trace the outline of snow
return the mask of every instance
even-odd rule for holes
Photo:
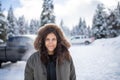
[[[0,43],[3,43],[4,42],[1,38],[0,41]]]
[[[73,46],[69,49],[73,58],[74,64],[75,64],[75,68],[76,72],[77,80],[120,80],[120,68],[119,70],[120,64],[120,46],[120,36],[116,38],[104,39],[102,39],[94,41],[92,44],[88,45],[71,45]],[[13,63],[11,64],[10,62],[4,63],[2,64],[2,68],[0,70],[0,80],[24,80],[24,70],[26,62],[24,61],[18,61],[17,63]]]
[[[24,80],[24,74],[25,62],[23,61],[22,61],[15,63],[11,64],[10,62],[4,63],[3,64],[3,68],[0,69],[0,80]]]

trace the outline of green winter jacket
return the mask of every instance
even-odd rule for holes
[[[24,76],[25,74],[24,79],[25,80],[47,80],[47,73],[45,65],[41,62],[40,55],[37,51],[36,53],[35,53],[32,55],[31,55],[26,64],[25,71]],[[72,58],[71,57],[70,61],[64,60],[64,62],[60,65],[59,66],[57,61],[56,63],[56,76],[57,80],[76,80],[76,77],[75,70]]]

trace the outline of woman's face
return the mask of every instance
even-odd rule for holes
[[[45,45],[48,51],[49,56],[50,55],[53,55],[54,53],[54,51],[57,45],[57,39],[54,33],[49,33],[46,37],[45,41]]]

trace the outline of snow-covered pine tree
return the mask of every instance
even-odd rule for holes
[[[81,28],[82,24],[82,19],[80,17],[77,30],[78,34],[79,35],[83,35],[83,32]]]
[[[30,27],[27,20],[26,22],[25,20],[25,30],[26,34],[30,34],[29,31],[29,27]]]
[[[107,36],[108,38],[115,37],[117,36],[117,32],[116,23],[116,19],[117,19],[114,12],[110,12],[110,14],[107,18],[107,31],[106,29]]]
[[[38,29],[39,25],[39,21],[38,20],[34,20],[32,19],[30,23],[29,32],[31,34],[37,34]]]
[[[22,35],[27,33],[26,28],[27,26],[25,24],[25,18],[26,17],[22,16],[18,18],[18,22],[17,22],[19,29],[19,34]]]
[[[105,9],[103,4],[98,4],[96,12],[93,18],[93,22],[92,29],[93,35],[96,39],[105,38],[106,36],[106,25],[107,27],[106,20],[107,15],[106,12],[103,10]]]
[[[81,28],[82,24],[82,19],[80,17],[78,25],[74,26],[72,30],[71,29],[71,34],[72,36],[77,35],[82,35],[83,32]]]
[[[87,31],[88,33],[87,29],[88,30],[86,25],[86,21],[81,19],[80,17],[78,25],[74,27],[72,31],[72,35],[87,35],[88,34]]]
[[[33,18],[30,22],[29,32],[30,34],[34,34],[34,30],[35,32],[34,28],[35,30],[34,25],[34,21]]]
[[[0,0],[0,42],[3,42],[1,41],[5,42],[6,40],[6,23],[7,23],[5,19],[5,17],[3,13],[3,11],[1,7],[2,5]]]
[[[64,33],[66,37],[69,37],[70,36],[70,32],[69,28],[67,28],[64,24],[63,20],[61,20],[60,25],[60,26]]]
[[[16,21],[17,22],[15,17],[13,13],[13,10],[12,5],[9,9],[7,18],[8,22],[7,31],[7,37],[13,36],[17,34],[15,34],[17,29],[16,30],[17,25]]]
[[[116,25],[113,27],[116,28],[117,36],[120,35],[120,3],[119,1],[117,7],[114,11],[114,13],[116,17]]]
[[[42,7],[43,9],[41,13],[40,20],[40,27],[47,23],[55,23],[55,18],[54,13],[53,9],[54,10],[53,0],[43,0],[43,6]]]
[[[83,36],[84,35],[88,36],[88,30],[86,25],[86,21],[84,19],[82,22],[81,28]]]
[[[74,25],[71,31],[71,36],[78,35],[79,34],[78,30],[79,32],[79,28],[76,24],[75,27]]]
[[[86,32],[89,37],[94,37],[92,35],[92,31],[90,26],[87,27],[87,32]]]

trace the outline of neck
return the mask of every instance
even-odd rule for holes
[[[54,52],[48,52],[48,55],[54,55]]]

